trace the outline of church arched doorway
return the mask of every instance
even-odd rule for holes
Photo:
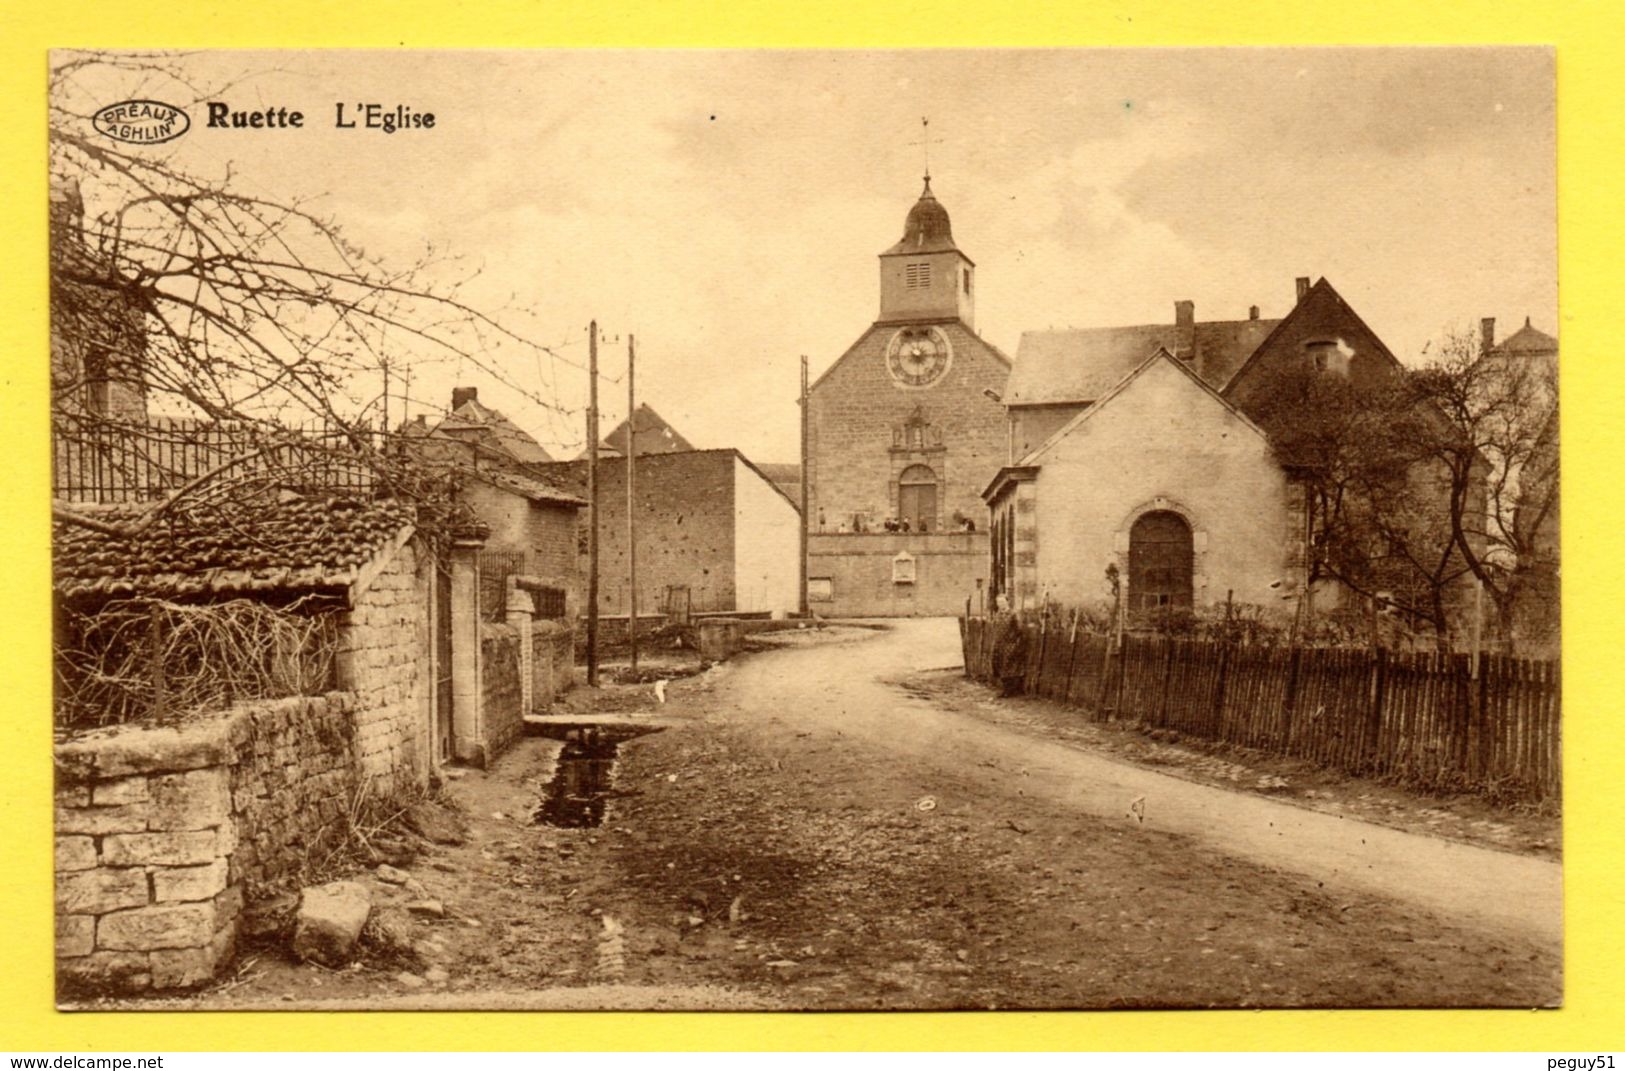
[[[1143,617],[1161,612],[1190,609],[1193,604],[1193,583],[1194,563],[1192,530],[1184,518],[1173,511],[1159,510],[1146,513],[1135,521],[1130,531],[1128,593],[1130,612]]]
[[[907,521],[912,531],[936,531],[937,525],[938,480],[935,471],[926,465],[911,465],[903,470],[899,477],[899,520]]]

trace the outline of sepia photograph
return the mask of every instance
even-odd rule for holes
[[[52,50],[47,64],[55,1001],[62,1011],[610,1010],[831,1011],[1562,1007],[1564,994],[1555,52],[1548,46],[803,50]]]

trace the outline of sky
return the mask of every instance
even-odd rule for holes
[[[1557,335],[1554,67],[1548,49],[1191,49],[1187,50],[374,52],[193,53],[176,60],[208,97],[238,109],[297,107],[308,117],[302,130],[210,130],[196,111],[190,133],[153,151],[199,173],[230,173],[247,191],[313,199],[359,246],[388,263],[407,263],[428,244],[456,260],[436,270],[467,281],[465,295],[548,344],[553,353],[493,352],[501,378],[450,362],[415,370],[409,411],[442,412],[455,385],[468,385],[563,457],[583,445],[587,323],[596,317],[603,334],[602,431],[625,415],[625,342],[637,336],[637,393],[698,447],[736,446],[763,463],[797,459],[799,356],[817,377],[878,315],[878,254],[898,239],[927,164],[960,248],[978,264],[977,331],[1013,358],[1024,330],[1171,321],[1175,300],[1193,300],[1199,320],[1285,315],[1297,276],[1326,277],[1402,360],[1419,362],[1429,341],[1493,315],[1505,335],[1525,321]],[[387,133],[333,127],[337,102],[435,113],[435,128]],[[143,84],[99,88],[133,97]]]

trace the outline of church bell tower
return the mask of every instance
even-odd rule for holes
[[[908,213],[903,238],[880,255],[880,323],[927,322],[937,320],[957,320],[974,331],[974,263],[957,248],[952,237],[949,213],[933,194],[927,172],[921,196]]]

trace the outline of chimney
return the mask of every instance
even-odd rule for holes
[[[1179,327],[1191,327],[1194,323],[1194,302],[1189,300],[1175,301],[1175,324]]]
[[[1260,308],[1256,305],[1249,306],[1249,320],[1258,320],[1260,317]]]
[[[1488,353],[1495,347],[1495,319],[1491,317],[1485,317],[1480,320],[1481,352]]]
[[[477,387],[455,387],[452,393],[451,408],[454,412],[468,402],[477,400]]]
[[[60,182],[52,181],[49,191],[50,223],[53,230],[53,237],[81,237],[84,209],[83,199],[77,179],[67,179]]]
[[[1299,277],[1295,279],[1296,287],[1296,302],[1301,302],[1307,294],[1311,285],[1310,277]]]

